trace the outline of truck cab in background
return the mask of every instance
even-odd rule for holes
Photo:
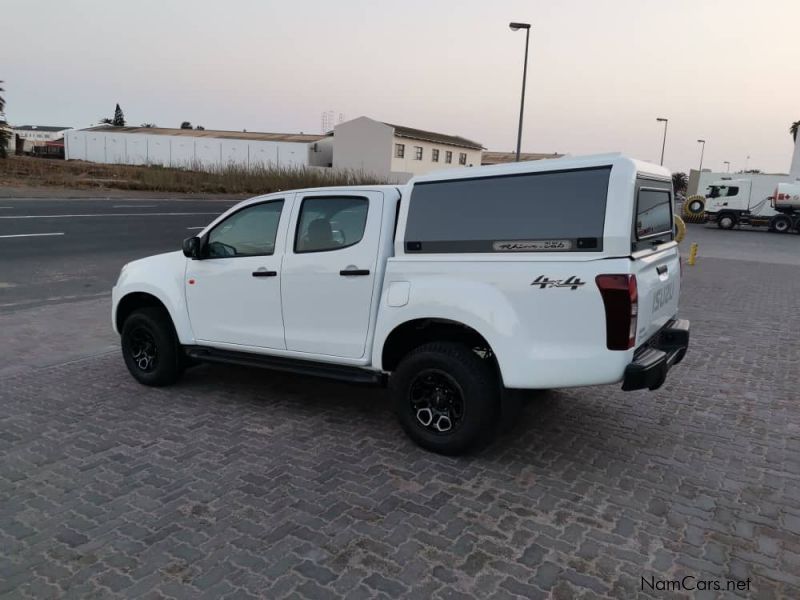
[[[705,196],[705,217],[708,222],[716,223],[722,229],[732,229],[742,224],[757,227],[766,226],[772,232],[783,233],[794,230],[800,233],[800,202],[791,199],[800,197],[800,184],[780,183],[773,195],[765,198],[752,198],[752,181],[748,179],[721,179],[708,186]]]

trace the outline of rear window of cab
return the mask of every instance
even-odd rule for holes
[[[411,194],[406,226],[405,241],[406,251],[414,253],[476,253],[558,251],[601,251],[610,172],[611,166],[415,183]]]

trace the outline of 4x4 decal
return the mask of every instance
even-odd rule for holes
[[[579,277],[575,276],[571,276],[564,280],[552,280],[542,274],[531,283],[532,286],[539,286],[539,289],[554,288],[569,288],[572,290],[576,290],[581,286],[585,285],[586,282],[581,281]]]

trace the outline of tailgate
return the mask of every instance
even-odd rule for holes
[[[636,348],[645,342],[667,323],[677,315],[680,295],[680,257],[677,245],[668,249],[642,257],[633,260],[632,273],[636,275],[638,291],[638,315]]]

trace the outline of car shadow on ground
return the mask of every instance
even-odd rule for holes
[[[638,449],[634,440],[647,440],[648,447],[664,438],[664,431],[658,432],[658,422],[629,423],[630,407],[623,403],[621,415],[614,415],[614,402],[608,403],[608,396],[618,391],[606,388],[580,388],[569,390],[523,390],[503,394],[502,404],[503,412],[494,438],[490,443],[457,460],[474,460],[507,463],[541,463],[543,453],[554,459],[554,452],[568,461],[581,460],[585,470],[587,461],[574,449],[581,439],[590,438],[590,451],[593,456],[606,456],[610,460],[633,460]],[[213,414],[219,404],[248,405],[264,420],[270,421],[270,411],[275,410],[282,421],[300,422],[304,419],[320,419],[329,424],[335,424],[338,432],[378,442],[392,436],[412,449],[414,444],[405,437],[394,416],[387,390],[380,387],[345,383],[281,372],[226,365],[199,365],[188,370],[179,384],[171,389],[179,399],[209,404],[208,408]],[[653,426],[652,435],[642,435],[642,430]],[[619,431],[608,424],[619,423]],[[636,435],[625,435],[635,429]]]

